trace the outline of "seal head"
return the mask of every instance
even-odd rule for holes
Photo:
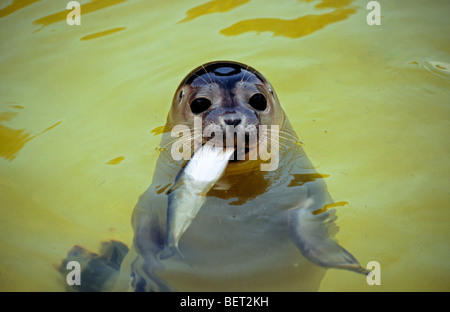
[[[168,117],[168,124],[172,125],[181,124],[188,125],[192,130],[195,117],[200,117],[202,121],[202,130],[213,129],[202,134],[202,143],[211,140],[222,141],[224,145],[229,146],[233,144],[237,147],[237,137],[242,134],[246,140],[245,144],[246,154],[251,148],[256,148],[257,142],[264,132],[259,131],[261,125],[270,126],[276,125],[282,128],[285,119],[284,114],[274,90],[266,78],[257,71],[249,66],[240,63],[228,61],[220,61],[205,64],[198,67],[189,73],[180,84],[174,96],[170,113]],[[229,138],[234,136],[233,140],[225,140]]]

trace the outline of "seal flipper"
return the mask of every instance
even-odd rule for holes
[[[334,211],[328,211],[315,215],[306,207],[302,207],[293,209],[288,212],[289,231],[294,242],[304,256],[309,260],[323,267],[345,269],[367,275],[369,271],[363,268],[351,253],[342,247],[329,236],[329,231],[328,226],[334,226],[334,223],[330,216]]]
[[[99,254],[89,251],[77,245],[70,250],[67,256],[63,261],[58,269],[65,279],[67,277],[68,271],[67,264],[72,261],[75,261],[79,263],[81,268],[81,285],[66,285],[67,291],[93,292],[108,291],[112,289],[119,274],[120,267],[123,260],[129,249],[124,243],[112,240],[107,242],[102,242]]]

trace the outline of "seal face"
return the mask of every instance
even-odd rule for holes
[[[271,126],[275,125],[282,126],[284,120],[282,111],[275,93],[269,82],[258,72],[249,66],[235,62],[224,61],[208,63],[198,67],[186,76],[179,86],[173,99],[170,120],[176,124],[186,124],[192,127],[194,118],[202,118],[202,129],[214,129],[207,135],[202,137],[203,143],[210,140],[222,141],[223,145],[229,146],[232,142],[237,147],[237,137],[244,135],[246,154],[252,149],[258,148],[256,141],[267,133],[259,131],[261,125]],[[220,132],[223,136],[216,136]],[[234,136],[233,141],[229,138]]]

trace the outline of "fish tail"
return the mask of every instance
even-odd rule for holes
[[[179,249],[178,245],[172,247],[173,254],[178,254],[179,257],[184,261],[185,259],[183,255]]]
[[[158,255],[158,259],[163,260],[171,257],[177,254],[183,261],[185,260],[183,255],[176,244],[171,246],[164,246],[166,247],[162,250],[160,252]]]

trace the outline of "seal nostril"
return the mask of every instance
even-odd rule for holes
[[[234,118],[230,119],[224,119],[224,123],[227,125],[231,125],[236,126],[240,124],[241,123],[241,119],[239,118]]]

